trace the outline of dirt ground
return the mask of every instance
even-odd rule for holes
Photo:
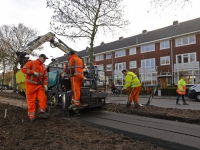
[[[47,150],[56,149],[62,149],[85,150],[83,149],[92,150],[96,149],[107,150],[114,150],[112,149],[121,150],[139,149],[142,150],[162,150],[163,148],[158,147],[149,142],[139,141],[135,141],[125,136],[114,133],[113,132],[95,128],[83,125],[76,121],[72,119],[63,119],[56,117],[51,116],[48,120],[37,120],[33,123],[28,120],[26,110],[21,108],[5,104],[0,104],[0,149],[10,150],[13,149],[27,150],[36,149],[49,149]],[[112,111],[118,113],[125,113],[164,119],[173,120],[192,123],[200,124],[200,116],[199,111],[191,110],[187,110],[167,108],[161,108],[153,106],[145,106],[138,109],[130,108],[126,108],[124,104],[107,104],[103,106],[103,110]],[[3,96],[18,99],[24,99],[23,97],[15,93],[0,92],[0,96]],[[7,108],[7,114],[5,119],[5,111]]]

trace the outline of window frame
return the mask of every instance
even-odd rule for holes
[[[187,36],[175,39],[175,47],[178,47],[188,45],[196,44],[196,35],[190,35],[192,36]],[[184,45],[183,40],[184,40],[187,39],[187,43],[185,44]],[[191,38],[194,38],[194,41],[192,42]]]
[[[106,59],[111,59],[112,57],[112,53],[107,53],[106,55]],[[110,58],[107,58],[107,55],[110,54]]]
[[[144,45],[139,48],[141,48],[140,51],[141,53],[145,53],[155,51],[155,43],[151,43],[153,44]],[[152,50],[152,48],[153,48],[153,49]]]
[[[121,51],[116,51],[115,54],[115,58],[123,57],[126,56],[126,50],[119,50]],[[119,56],[120,55],[116,56],[116,54],[121,52],[124,52],[124,55],[121,55]]]
[[[126,62],[115,63],[115,70],[117,70],[117,71],[122,71],[123,69],[126,69]],[[122,64],[122,69],[120,70],[119,69],[116,69],[116,65],[118,65],[118,68],[119,68],[119,64]],[[124,64],[125,64],[125,65]],[[125,67],[124,66],[125,66]]]
[[[137,61],[129,61],[129,69],[132,69],[137,68]],[[135,67],[131,67],[131,62],[135,62]]]
[[[160,66],[164,66],[164,65],[170,65],[170,56],[162,56],[162,57],[160,57]],[[165,59],[164,61],[165,61],[165,63],[162,64],[162,60],[161,59]],[[169,63],[166,63],[166,60],[168,57]],[[166,59],[165,59],[166,58]]]
[[[160,44],[160,50],[169,49],[170,48],[170,44],[168,39],[167,41],[161,41]],[[161,47],[163,42],[164,46],[165,47]],[[168,46],[167,48],[166,44],[167,42]]]
[[[190,55],[193,55],[194,54],[194,61],[192,62],[196,62],[197,61],[197,57],[196,52],[192,52],[194,53],[189,53],[180,54],[176,55],[176,64],[190,63],[191,63],[191,59]],[[188,62],[184,62],[184,57],[187,58],[183,55],[188,55],[188,56],[187,59],[188,57]],[[181,63],[179,63],[178,58],[179,57],[181,57]]]
[[[111,71],[112,71],[112,70],[112,64],[107,64],[106,67],[106,71]],[[111,68],[110,70],[108,70],[107,66],[111,66],[110,68]]]
[[[96,55],[95,57],[95,61],[100,61],[104,60],[104,55],[103,54],[101,55]],[[101,57],[102,55],[102,59],[100,59]],[[99,60],[96,59],[99,58]]]
[[[151,58],[147,59],[142,59],[141,62],[141,68],[144,69],[148,69],[155,68],[156,67],[156,63],[155,58]],[[150,68],[143,67],[143,64],[142,66],[144,60],[145,64],[148,62],[146,61],[150,61]],[[153,59],[154,66],[152,68],[152,61]],[[146,66],[147,65],[145,65],[145,66]]]
[[[136,53],[136,47],[132,48],[130,48],[129,51],[129,55],[135,55]],[[131,54],[131,50],[134,50],[133,54],[132,52]]]

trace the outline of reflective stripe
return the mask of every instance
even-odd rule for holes
[[[33,117],[35,117],[35,112],[28,112],[28,116]]]
[[[42,84],[39,82],[33,81],[34,74],[32,74],[31,76],[30,74],[30,79],[26,79],[26,81],[31,83],[38,84]],[[42,72],[39,72],[39,78],[41,76],[45,77],[43,76],[47,77],[49,75],[45,74],[44,75],[45,70],[45,66],[43,64],[42,66]],[[36,61],[31,61],[33,62],[33,66],[32,69],[35,70],[36,68]],[[22,67],[24,68],[28,68],[27,70],[30,72],[30,70],[27,66]],[[48,82],[48,80],[44,80],[46,81],[42,81],[44,82]]]
[[[36,82],[31,80],[25,79],[25,81],[36,84],[40,84],[40,82]]]

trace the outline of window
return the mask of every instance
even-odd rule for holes
[[[185,37],[177,39],[176,40],[176,47],[185,45],[194,44],[196,43],[196,39],[195,35],[191,36]]]
[[[111,57],[111,53],[107,54],[106,55],[106,59],[111,59],[112,55]]]
[[[129,67],[130,69],[133,68],[137,68],[137,62],[135,61],[130,61],[129,63]]]
[[[164,57],[160,57],[160,65],[170,65],[170,56],[166,56]]]
[[[121,50],[123,51],[119,51],[115,52],[115,58],[126,56],[125,51],[126,50]]]
[[[141,53],[147,53],[145,52],[155,51],[155,44],[148,44],[150,45],[141,46]]]
[[[152,59],[145,59],[141,60],[141,68],[146,69],[150,69],[155,68],[155,58],[150,58]]]
[[[116,63],[115,66],[115,70],[120,71],[124,69],[126,69],[126,63],[124,62],[122,63]]]
[[[160,42],[160,50],[170,48],[169,43],[169,41],[164,41]]]
[[[151,85],[155,85],[157,82],[157,73],[153,72],[152,73],[148,73],[140,74],[140,80],[143,86]]]
[[[84,63],[87,63],[87,58],[85,58],[83,59]]]
[[[133,55],[136,54],[136,48],[133,48],[129,49],[129,55]]]
[[[106,71],[112,71],[112,64],[108,64],[107,66],[106,64]]]
[[[123,76],[114,76],[114,82],[115,86],[122,86],[124,84],[124,80]]]
[[[99,56],[95,56],[95,61],[100,61],[104,59],[103,56],[104,55],[97,55]]]
[[[186,53],[184,54],[176,55],[176,62],[177,64],[181,63],[185,63],[196,62],[196,53]]]

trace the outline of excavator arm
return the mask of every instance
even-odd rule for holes
[[[46,42],[50,42],[50,46],[53,48],[57,47],[58,48],[64,52],[64,53],[68,54],[70,50],[74,50],[70,48],[66,45],[66,44],[59,39],[51,32],[48,33],[44,35],[40,36],[34,40],[28,43],[26,47],[21,50],[20,52],[16,52],[18,60],[19,64],[20,62],[21,68],[22,68],[24,64],[28,61],[29,57],[25,57],[26,55],[31,53],[31,52],[39,47]],[[58,41],[58,42],[55,40],[56,38]]]

